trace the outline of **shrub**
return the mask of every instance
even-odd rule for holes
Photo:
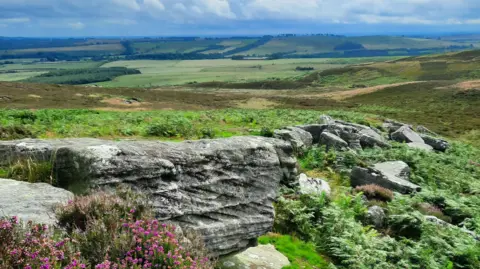
[[[452,219],[449,217],[444,215],[444,214],[440,208],[434,205],[433,205],[426,203],[421,203],[417,206],[417,210],[421,213],[428,216],[434,216],[440,219],[450,223],[452,222]]]
[[[186,237],[176,237],[175,232],[175,227],[162,224],[153,219],[153,213],[146,196],[134,192],[127,188],[119,188],[115,194],[102,192],[82,197],[78,197],[56,211],[60,226],[64,227],[74,241],[78,243],[78,249],[82,253],[82,257],[89,265],[96,265],[95,268],[149,268],[155,266],[173,268],[210,268],[214,266],[207,258],[207,253],[202,241],[193,233],[189,230]]]
[[[188,119],[182,118],[169,117],[164,121],[151,124],[147,126],[146,133],[148,136],[169,137],[182,137],[187,138],[193,136],[194,132],[192,123]]]
[[[73,269],[86,268],[85,264],[81,262],[80,253],[76,252],[75,244],[68,238],[56,240],[52,236],[46,225],[33,224],[31,221],[25,225],[17,220],[19,219],[15,217],[8,220],[0,220],[0,268],[4,269],[11,268],[45,269],[50,268],[62,268]]]
[[[34,183],[47,183],[51,185],[56,185],[56,180],[53,173],[53,166],[52,162],[44,161],[36,161],[31,158],[21,159],[16,162],[8,168],[7,177],[12,179]]]
[[[393,200],[394,196],[393,192],[390,190],[377,185],[372,184],[370,185],[365,185],[356,187],[354,190],[355,193],[363,193],[368,199],[372,199],[377,200],[389,202]]]

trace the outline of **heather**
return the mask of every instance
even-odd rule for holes
[[[76,268],[108,269],[119,268],[212,268],[212,264],[201,243],[191,244],[194,242],[177,233],[176,227],[160,222],[152,217],[144,198],[126,189],[121,189],[115,194],[99,193],[76,198],[65,206],[57,208],[57,214],[62,230],[30,222],[22,223],[16,217],[0,220],[0,268],[30,268],[34,269],[65,268],[71,269]]]

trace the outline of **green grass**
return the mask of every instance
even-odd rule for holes
[[[329,268],[328,264],[322,256],[317,253],[315,246],[311,243],[307,243],[300,240],[294,237],[286,235],[269,234],[261,237],[258,240],[260,244],[270,244],[274,245],[276,249],[287,257],[292,264],[283,268],[284,269],[316,269]]]
[[[264,45],[258,47],[241,54],[255,55],[268,55],[274,53],[296,52],[296,54],[303,54],[324,53],[333,52],[335,47],[336,46],[348,41],[359,43],[363,45],[367,49],[375,50],[410,49],[417,49],[444,48],[453,45],[466,45],[461,43],[450,41],[446,41],[431,39],[426,39],[390,36],[374,36],[352,37],[313,36],[301,36],[297,37],[276,37]]]
[[[145,60],[123,61],[112,62],[104,65],[103,67],[123,67],[139,69],[143,74],[138,75],[119,77],[110,82],[102,83],[100,85],[106,87],[142,87],[172,85],[180,85],[195,82],[209,82],[213,81],[226,82],[245,82],[258,81],[272,79],[298,79],[311,72],[299,72],[294,69],[298,66],[305,66],[314,67],[316,71],[341,67],[347,64],[354,64],[389,60],[398,58],[382,57],[370,58],[334,59],[285,59],[270,61],[260,61],[206,60],[162,61]]]
[[[173,140],[227,137],[238,135],[260,134],[261,128],[267,128],[271,130],[285,126],[316,122],[319,113],[315,111],[289,110],[246,110],[238,109],[203,111],[161,111],[139,112],[115,112],[84,110],[56,110],[48,109],[35,111],[19,110],[0,110],[0,125],[7,127],[21,126],[23,128],[12,128],[7,137],[38,137],[42,138],[65,137],[103,137],[107,138],[126,137],[133,137],[160,138]],[[360,123],[368,123],[372,120],[373,116],[367,114],[336,111],[326,112],[337,117]],[[24,128],[32,131],[28,133],[23,132]]]

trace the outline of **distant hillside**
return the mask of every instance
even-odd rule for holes
[[[480,41],[470,39],[450,40],[428,38],[418,38],[395,36],[369,36],[351,37],[332,35],[310,35],[306,36],[283,35],[279,36],[214,38],[183,37],[165,38],[144,38],[118,39],[112,38],[106,39],[84,38],[70,39],[0,38],[0,59],[31,58],[39,58],[52,60],[78,60],[92,57],[97,60],[108,60],[121,58],[134,59],[155,59],[159,60],[182,59],[219,59],[238,55],[283,58],[329,58],[352,57],[391,56],[410,56],[457,51],[480,47]]]

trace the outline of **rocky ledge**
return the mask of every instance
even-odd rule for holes
[[[134,190],[150,194],[158,219],[175,223],[184,229],[194,229],[204,237],[206,246],[216,255],[222,255],[246,248],[260,236],[270,231],[273,225],[274,211],[272,203],[276,198],[281,181],[288,182],[296,179],[296,160],[293,156],[293,150],[290,144],[278,139],[257,137],[238,137],[227,139],[189,141],[178,143],[172,143],[153,141],[110,141],[94,139],[32,140],[9,141],[0,143],[0,159],[4,165],[19,159],[31,158],[37,161],[53,161],[54,165],[53,170],[60,187],[78,192],[90,188],[101,188],[108,189],[122,183],[130,185]]]

